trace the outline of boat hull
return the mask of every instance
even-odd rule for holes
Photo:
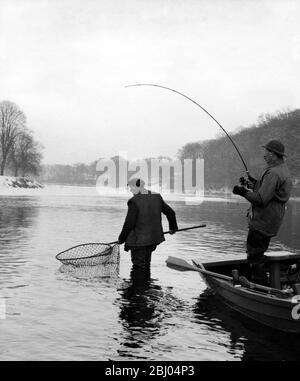
[[[220,300],[233,309],[246,316],[258,322],[278,330],[291,333],[300,333],[300,305],[291,298],[285,299],[279,298],[275,296],[266,294],[240,286],[234,286],[231,282],[206,275],[200,272],[200,275],[206,283],[220,299]]]

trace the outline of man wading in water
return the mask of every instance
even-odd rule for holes
[[[285,152],[284,144],[277,140],[272,140],[262,147],[265,147],[264,159],[268,166],[258,181],[250,177],[246,187],[236,185],[233,189],[233,193],[241,196],[245,198],[251,203],[251,207],[248,212],[249,229],[247,240],[247,258],[252,264],[253,273],[252,275],[255,281],[265,282],[265,277],[263,273],[263,265],[262,263],[265,251],[268,249],[271,237],[275,236],[279,229],[283,219],[287,202],[290,196],[292,185],[290,173],[284,162]]]
[[[161,214],[165,214],[169,223],[170,234],[174,234],[178,229],[175,213],[171,207],[164,202],[160,194],[152,192],[144,188],[144,180],[134,178],[129,181],[128,185],[133,196],[128,202],[128,212],[121,232],[119,238],[119,244],[125,243],[125,251],[131,250],[131,258],[134,269],[139,269],[151,272],[150,271],[151,255],[158,245],[165,240],[162,227]]]

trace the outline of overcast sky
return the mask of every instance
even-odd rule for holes
[[[283,1],[164,0],[0,0],[0,101],[9,100],[18,104],[26,114],[29,128],[33,130],[36,138],[44,145],[44,163],[65,163],[90,162],[99,158],[127,152],[129,158],[163,155],[175,156],[179,148],[186,143],[220,136],[220,128],[192,103],[173,93],[150,87],[124,88],[130,83],[153,83],[174,88],[199,102],[229,131],[255,123],[260,114],[290,108],[299,108],[300,92],[299,68],[300,64],[300,4],[299,0]]]

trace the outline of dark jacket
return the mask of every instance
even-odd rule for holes
[[[170,230],[178,230],[176,219],[176,215],[172,208],[165,203],[160,194],[148,192],[148,194],[142,194],[140,193],[132,197],[128,202],[128,212],[121,232],[119,238],[119,242],[121,243],[125,242],[125,251],[133,248],[157,245],[165,240],[163,232],[161,214],[165,214],[168,220]]]
[[[249,221],[249,228],[253,230],[257,230],[267,236],[276,236],[282,222],[285,211],[286,204],[290,196],[292,185],[292,181],[289,170],[283,162],[277,165],[270,166],[266,169],[262,176],[256,183],[253,192],[247,192],[245,197],[252,205],[252,206],[248,213]]]

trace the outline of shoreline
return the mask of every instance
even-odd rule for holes
[[[9,178],[5,176],[0,176],[0,195],[7,196],[75,196],[110,197],[128,198],[131,196],[129,191],[123,190],[119,192],[115,192],[114,190],[104,190],[101,193],[95,186],[87,185],[83,185],[49,184],[41,184],[35,181],[26,178],[26,186],[20,186],[18,181],[18,186],[12,186],[9,182],[9,186],[7,183],[3,186],[1,182],[1,177]],[[198,205],[204,202],[214,201],[236,203],[247,203],[247,200],[234,195],[228,192],[219,192],[215,191],[211,192],[207,191],[203,195],[176,194],[162,191],[160,193],[166,201],[180,201],[185,202],[189,205]],[[292,196],[289,201],[298,202],[300,201],[300,197]]]
[[[44,185],[33,179],[32,179],[25,177],[4,176],[0,176],[0,189],[3,188],[10,188],[17,189],[15,188],[27,189],[31,189],[44,188]]]

